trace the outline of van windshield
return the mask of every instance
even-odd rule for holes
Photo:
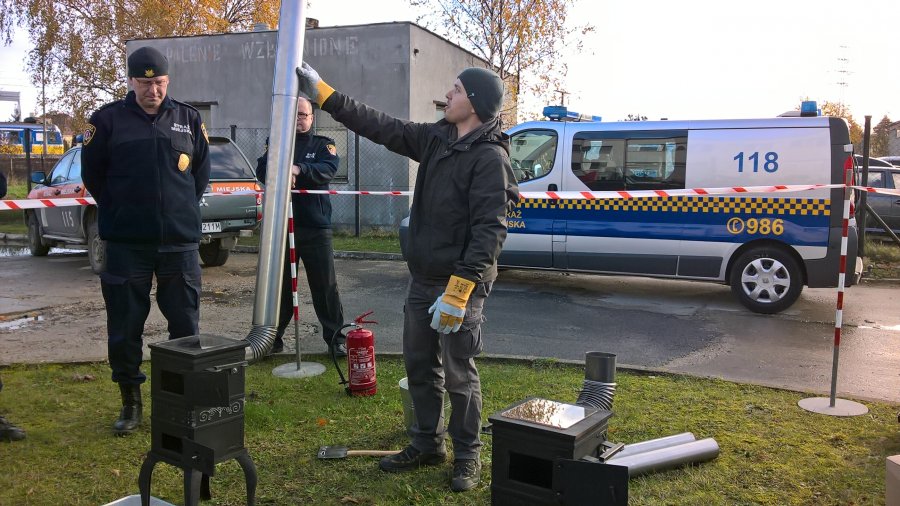
[[[552,130],[529,130],[514,134],[510,141],[510,157],[512,166],[517,182],[526,181],[539,178],[549,173],[552,169],[555,159],[557,149],[557,133]]]

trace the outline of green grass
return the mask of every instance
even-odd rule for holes
[[[0,233],[23,234],[27,233],[27,228],[24,223],[23,216],[23,211],[0,210]],[[3,199],[26,199],[28,192],[26,182],[17,183],[9,183],[7,194]]]
[[[867,239],[866,241],[864,262],[866,270],[865,277],[876,279],[900,279],[900,247],[888,238],[884,238],[884,240],[877,240]]]
[[[630,480],[630,505],[837,505],[884,504],[884,457],[900,453],[896,406],[868,401],[869,414],[847,419],[809,413],[796,406],[805,394],[705,379],[620,372],[609,439],[628,443],[689,431],[699,438],[714,437],[722,450],[716,461]],[[406,505],[490,504],[491,437],[484,436],[484,481],[473,491],[459,495],[448,492],[448,466],[431,467],[400,475],[379,472],[375,457],[353,457],[337,460],[319,460],[314,456],[320,445],[342,445],[358,449],[400,449],[406,442],[397,382],[404,374],[398,358],[378,357],[378,395],[353,399],[344,394],[331,367],[321,376],[297,380],[274,378],[269,371],[287,359],[268,360],[248,368],[245,443],[259,471],[257,505],[317,504]],[[6,389],[0,396],[0,412],[27,430],[26,441],[0,444],[0,505],[98,505],[137,492],[138,470],[150,445],[149,422],[131,437],[115,438],[109,428],[118,411],[118,393],[104,364],[15,366],[2,371]],[[583,368],[552,361],[516,362],[479,360],[484,396],[484,417],[531,395],[574,403],[583,378]],[[244,481],[239,466],[233,460],[219,464],[211,481],[212,505],[244,504]],[[153,475],[152,494],[179,505],[182,500],[182,478],[178,469],[159,463]],[[323,356],[305,357],[324,363]],[[149,420],[149,399],[144,418]]]
[[[358,237],[349,234],[336,232],[333,238],[333,247],[335,251],[360,251],[371,252],[400,253],[399,235],[395,234],[388,234],[375,232],[371,233],[366,233]],[[259,246],[259,232],[257,229],[252,237],[241,237],[237,240],[239,245],[248,246]]]

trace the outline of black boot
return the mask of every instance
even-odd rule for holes
[[[0,416],[0,441],[18,441],[26,438],[25,431],[9,422],[4,417]]]
[[[123,406],[119,417],[113,425],[113,434],[120,436],[131,434],[141,424],[142,410],[141,392],[139,384],[120,384],[119,385]]]

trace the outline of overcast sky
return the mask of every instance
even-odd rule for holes
[[[691,0],[677,3],[667,0],[631,0],[623,3],[580,0],[569,19],[593,23],[597,31],[584,39],[584,53],[568,56],[567,105],[574,110],[602,116],[606,120],[620,120],[631,114],[678,119],[769,117],[797,107],[804,97],[819,101],[843,101],[861,124],[864,115],[873,115],[873,124],[886,115],[896,122],[900,117],[900,0],[861,0],[854,2],[827,0],[758,0],[740,3],[717,0]],[[318,18],[322,27],[392,21],[414,21],[416,14],[405,0],[312,0],[307,16]],[[37,96],[23,70],[26,52],[31,48],[24,36],[19,36],[11,47],[0,48],[0,90],[21,92],[24,112],[34,111]],[[0,103],[0,120],[11,115],[12,105]]]

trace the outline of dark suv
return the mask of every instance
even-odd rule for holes
[[[24,217],[28,230],[29,248],[33,256],[45,256],[53,246],[87,250],[91,268],[96,273],[102,272],[105,264],[104,253],[105,247],[98,234],[96,205],[77,205],[26,210]],[[261,194],[244,195],[208,195],[201,198],[202,237],[199,253],[202,262],[208,266],[219,266],[225,263],[242,230],[256,229],[261,218]],[[207,192],[260,191],[252,167],[236,144],[226,137],[210,137],[211,178]],[[37,184],[28,195],[29,199],[51,200],[62,198],[82,198],[90,196],[84,187],[81,176],[81,147],[77,146],[66,152],[47,176],[40,171],[32,173],[32,181]]]

